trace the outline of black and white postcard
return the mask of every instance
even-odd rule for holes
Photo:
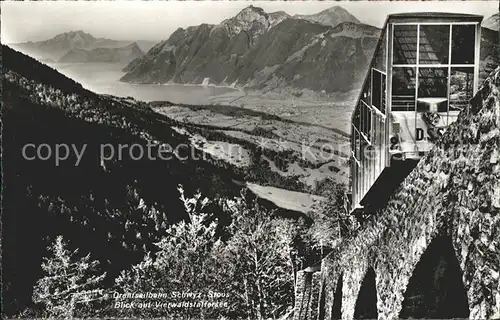
[[[183,319],[201,320],[500,319],[500,44],[499,1],[1,1],[1,227],[2,319]]]

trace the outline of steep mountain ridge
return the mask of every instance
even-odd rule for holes
[[[8,44],[9,46],[23,53],[42,61],[57,61],[73,50],[82,55],[81,50],[90,51],[96,49],[100,49],[105,48],[110,49],[127,47],[136,43],[136,46],[140,42],[139,50],[141,47],[148,50],[152,47],[152,41],[136,41],[115,40],[103,38],[97,38],[92,35],[81,30],[71,31],[59,34],[47,40],[34,42],[30,41],[28,42]]]
[[[176,30],[169,39],[160,43],[154,47],[141,59],[135,60],[124,69],[126,73],[121,80],[126,82],[141,83],[192,83],[199,84],[208,80],[211,84],[265,88],[272,89],[288,86],[333,92],[352,89],[362,80],[358,72],[365,68],[372,55],[380,29],[357,23],[350,18],[334,28],[302,19],[292,18],[284,12],[265,13],[261,8],[249,6],[232,18],[225,20],[218,25],[203,25]],[[341,10],[335,9],[341,19],[346,16]],[[336,79],[332,82],[332,73]],[[345,75],[346,79],[339,81]]]
[[[114,48],[96,48],[91,50],[79,49],[73,49],[60,58],[58,62],[71,62],[75,63],[84,62],[101,62],[124,63],[129,63],[134,60],[143,57],[144,53],[136,42],[124,47]]]
[[[270,22],[271,22],[271,26],[277,25],[277,24],[286,19],[291,17],[290,15],[283,11],[277,11],[268,14]]]
[[[289,86],[316,90],[335,91],[349,90],[361,79],[363,71],[366,67],[370,57],[365,55],[362,44],[362,38],[353,38],[348,36],[331,33],[329,27],[297,19],[288,19],[279,24],[261,37],[256,45],[247,53],[234,72],[228,79],[251,87],[270,88]]]
[[[481,24],[483,28],[486,28],[495,31],[499,31],[500,25],[500,13],[496,13],[498,14],[493,15],[490,17],[484,20],[483,20],[482,24]]]
[[[346,21],[338,24],[328,32],[332,35],[342,35],[350,37],[355,38],[370,36],[375,37],[379,37],[380,31],[382,31],[378,28],[370,25],[354,22]]]
[[[234,17],[225,20],[215,27],[217,28],[224,27],[228,32],[229,36],[233,37],[236,36],[242,32],[246,32],[250,34],[252,40],[254,40],[266,31],[283,20],[290,17],[289,15],[283,12],[278,12],[267,14],[262,8],[251,5],[241,11]]]
[[[96,38],[94,38],[91,34],[83,32],[81,29],[77,31],[72,31],[60,34],[51,39],[50,39],[45,43],[53,45],[61,44],[70,46],[76,48],[80,48],[87,47],[92,45],[96,42]]]

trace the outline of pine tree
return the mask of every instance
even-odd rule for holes
[[[212,251],[222,245],[216,234],[217,225],[215,221],[208,222],[208,215],[202,211],[208,203],[208,198],[202,198],[200,193],[196,193],[193,198],[185,197],[183,188],[179,185],[180,198],[184,205],[188,217],[187,221],[181,221],[168,227],[164,232],[164,238],[155,244],[158,250],[153,254],[147,254],[141,263],[134,266],[129,270],[122,271],[115,281],[117,288],[125,292],[163,292],[167,291],[188,292],[201,292],[207,289],[213,281],[211,277]],[[127,316],[134,312],[142,317],[152,317],[163,316],[164,310],[149,309],[145,310],[126,310]],[[189,310],[171,310],[172,313],[179,312],[185,317],[189,314],[198,316],[205,311],[197,309]]]
[[[228,307],[209,309],[191,309],[169,310],[169,316],[186,318],[193,316],[197,319],[222,317],[256,319],[277,318],[290,311],[289,307],[293,305],[293,294],[295,273],[298,268],[295,244],[299,230],[296,222],[276,217],[273,212],[262,208],[256,202],[248,203],[242,198],[220,201],[221,209],[231,215],[232,221],[227,230],[231,236],[223,243],[217,233],[217,224],[205,211],[208,200],[197,193],[191,198],[185,197],[183,189],[179,186],[180,196],[189,218],[168,227],[162,240],[156,243],[157,251],[145,257],[141,263],[122,273],[116,280],[116,287],[125,292],[197,292],[206,293],[211,291],[229,295],[219,301],[226,303]],[[127,316],[156,317],[165,315],[165,310],[150,309],[124,310]]]
[[[314,222],[310,230],[310,234],[316,247],[330,249],[334,248],[344,239],[350,237],[356,233],[360,226],[360,224],[353,215],[348,213],[344,205],[344,200],[346,189],[345,185],[331,181],[326,185],[329,190],[325,195],[328,200],[323,203],[318,213],[311,213],[311,217]]]
[[[238,199],[230,208],[233,212],[233,222],[230,228],[233,235],[226,245],[224,257],[221,257],[226,266],[223,270],[227,273],[223,277],[232,282],[231,292],[233,297],[233,307],[237,310],[246,313],[247,318],[258,319],[277,318],[285,313],[288,306],[293,305],[294,271],[293,242],[298,234],[291,221],[275,217],[273,213],[261,207],[256,203],[247,203],[242,199]]]
[[[91,261],[90,254],[80,258],[76,255],[78,250],[72,252],[68,250],[62,236],[58,236],[53,244],[49,249],[52,254],[50,258],[45,258],[41,266],[46,275],[42,278],[38,280],[34,287],[33,294],[33,302],[43,304],[50,317],[60,317],[67,318],[75,316],[76,308],[87,306],[97,301],[102,300],[105,296],[102,289],[98,289],[100,285],[105,277],[105,273],[97,275],[99,261]]]

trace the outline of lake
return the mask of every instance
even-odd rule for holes
[[[205,104],[208,98],[237,90],[226,87],[221,87],[194,85],[170,84],[166,85],[150,84],[131,84],[118,81],[125,73],[121,70],[125,67],[124,65],[109,63],[49,63],[50,66],[65,75],[82,84],[85,88],[97,93],[114,95],[124,97],[131,96],[137,100],[148,101],[170,101],[175,103],[194,104]]]

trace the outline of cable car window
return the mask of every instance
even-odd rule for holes
[[[376,107],[379,110],[385,115],[385,86],[386,76],[377,70],[373,69],[372,88],[372,106]]]
[[[450,25],[421,25],[420,28],[419,39],[420,37],[419,46],[419,64],[449,64],[449,47]]]
[[[417,112],[447,112],[447,100],[448,68],[419,68],[419,79]]]
[[[466,107],[469,101],[473,95],[474,73],[474,67],[451,67],[450,86],[450,111],[459,111]]]
[[[386,72],[386,42],[387,38],[386,36],[386,32],[383,32],[383,35],[381,40],[379,49],[376,53],[375,56],[375,63],[374,67],[379,70]]]
[[[369,73],[367,81],[365,87],[363,88],[363,92],[361,97],[363,101],[365,101],[369,106],[371,103],[371,86],[370,88],[371,82],[371,74]]]
[[[360,102],[361,114],[361,131],[369,141],[370,138],[371,128],[371,120],[372,122],[371,112],[370,108],[362,102]]]
[[[452,25],[452,41],[451,64],[474,64],[475,38],[475,25]]]
[[[393,64],[415,64],[417,55],[417,25],[394,25],[393,50]]]
[[[361,122],[360,115],[360,111],[359,104],[356,108],[353,119],[353,126],[358,130],[360,130],[360,120]]]
[[[365,106],[365,120],[364,118],[365,124],[365,130],[364,132],[369,141],[371,141],[371,136],[372,118],[372,112],[370,108],[367,107],[369,106]]]
[[[416,75],[415,68],[407,67],[393,67],[392,90],[392,110],[397,111],[411,111],[415,110],[415,93]]]
[[[381,97],[381,107],[380,109],[383,114],[387,113],[386,112],[386,75],[382,74],[381,85],[382,86],[381,91],[382,92]]]
[[[361,103],[360,105],[361,115],[361,133],[365,134],[366,135],[367,120],[367,116],[366,109],[365,105]]]
[[[360,157],[360,151],[361,153],[360,144],[360,135],[358,131],[356,130],[354,130],[355,148],[355,156],[358,161],[359,161]]]

